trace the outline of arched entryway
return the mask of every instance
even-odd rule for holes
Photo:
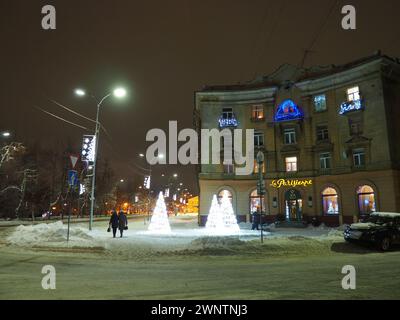
[[[291,189],[285,192],[285,206],[286,220],[289,221],[301,221],[302,219],[302,215],[303,203],[302,199],[301,194],[298,190],[294,189]]]
[[[359,214],[360,216],[364,215],[368,215],[376,211],[376,199],[374,189],[369,185],[362,185],[357,188],[357,195]]]
[[[226,193],[232,204],[233,202],[233,195],[231,191],[227,189],[223,189],[221,190],[220,190],[217,196],[219,204],[220,202],[221,204],[221,200],[225,193]]]

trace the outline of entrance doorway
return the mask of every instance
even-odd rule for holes
[[[285,194],[285,206],[286,220],[289,221],[301,221],[302,219],[302,200],[300,192],[294,189],[289,189]]]

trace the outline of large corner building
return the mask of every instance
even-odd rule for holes
[[[246,176],[235,175],[235,165],[223,165],[203,164],[198,167],[200,195],[199,213],[201,225],[205,224],[213,195],[220,197],[227,191],[232,202],[238,221],[249,221],[251,213],[262,206],[266,221],[272,222],[277,219],[289,221],[309,221],[314,217],[328,225],[333,226],[358,220],[362,216],[375,211],[400,212],[400,60],[378,54],[339,66],[335,65],[305,69],[284,65],[272,74],[245,84],[222,86],[207,86],[195,93],[195,121],[198,129],[226,128],[254,129],[255,153],[261,150],[264,154],[263,178],[266,186],[266,195],[261,199],[256,192],[258,166],[254,165],[254,174]]]

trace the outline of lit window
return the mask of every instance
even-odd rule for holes
[[[318,112],[319,112],[327,110],[326,97],[325,95],[316,95],[318,96],[314,96],[314,103],[315,111]]]
[[[256,159],[255,161],[254,159],[254,171],[253,169],[254,174],[258,174],[259,172],[258,167],[259,169],[259,166]],[[262,172],[265,173],[265,162],[263,162],[262,167]]]
[[[320,168],[323,169],[330,169],[331,167],[331,154],[329,153],[321,153],[320,156]]]
[[[264,110],[262,105],[254,105],[256,106],[252,106],[252,119],[257,120],[263,120],[264,118]]]
[[[353,152],[353,163],[355,167],[361,167],[365,166],[365,153],[364,149],[355,149]]]
[[[297,170],[297,157],[286,157],[285,160],[286,168],[286,172],[296,172]]]
[[[261,204],[260,197],[257,192],[257,190],[255,190],[251,193],[250,198],[250,213],[253,213],[258,211],[258,209],[261,209]],[[262,202],[262,212],[266,212],[266,209],[265,200],[264,196],[261,196]]]
[[[264,146],[264,133],[259,131],[255,131],[254,136],[254,144],[256,147],[260,147]]]
[[[368,185],[363,185],[365,186],[360,186],[357,190],[358,201],[359,211],[360,214],[370,214],[376,211],[375,194],[373,188]]]
[[[232,203],[233,197],[232,193],[228,190],[224,189],[225,190],[221,190],[218,194],[217,199],[218,197],[218,202],[221,203],[221,199],[223,198],[224,194],[226,194]]]
[[[359,87],[357,86],[355,87],[349,88],[347,91],[347,98],[349,102],[352,101],[360,100],[360,96]]]
[[[329,133],[328,128],[325,124],[325,126],[317,126],[317,141],[324,141],[329,139]]]
[[[284,132],[284,143],[287,144],[296,144],[296,133],[295,129],[291,128],[292,129],[285,129]]]
[[[323,214],[330,215],[339,214],[339,208],[337,191],[334,188],[328,187],[322,193],[322,194]]]

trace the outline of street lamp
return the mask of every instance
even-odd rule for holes
[[[95,136],[95,144],[94,157],[93,166],[92,179],[91,200],[91,204],[89,224],[89,230],[92,230],[93,219],[95,202],[95,186],[96,166],[98,149],[99,141],[99,130],[100,126],[99,119],[100,108],[104,101],[112,95],[113,95],[117,98],[122,98],[126,96],[126,90],[122,88],[117,88],[109,93],[99,100],[97,100],[92,94],[92,98],[96,99],[97,107],[96,119]],[[75,94],[81,97],[86,95],[86,91],[79,88],[75,90]]]
[[[3,131],[2,133],[1,131],[1,136],[5,138],[7,138],[11,136],[11,133],[7,131]]]

